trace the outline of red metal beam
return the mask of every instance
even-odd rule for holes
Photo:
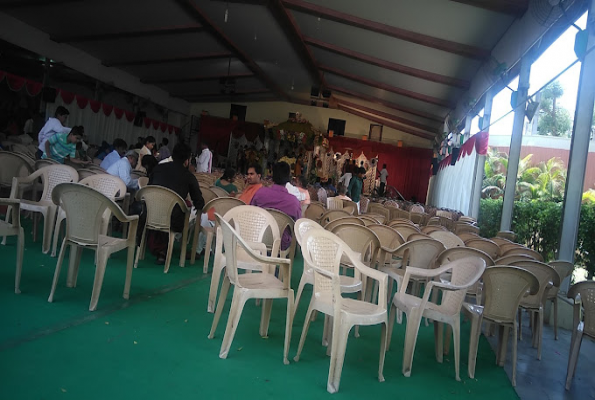
[[[186,62],[199,61],[211,59],[228,58],[232,56],[232,53],[228,52],[218,52],[214,53],[207,53],[181,57],[162,58],[143,60],[123,60],[107,61],[103,62],[104,65],[110,67],[114,67],[144,65],[153,65]]]
[[[212,80],[218,80],[224,78],[247,78],[252,77],[255,75],[251,73],[242,73],[223,75],[210,75],[190,77],[180,78],[165,78],[167,79],[155,78],[141,79],[141,83],[152,84],[177,83],[192,82],[196,82]]]
[[[423,130],[430,134],[435,134],[439,132],[438,128],[419,123],[396,115],[391,114],[378,110],[370,108],[365,106],[342,99],[337,98],[338,103],[351,108],[358,109],[367,113],[375,114],[380,117],[395,121],[396,122]]]
[[[448,52],[473,59],[484,60],[489,57],[490,51],[479,47],[467,45],[414,32],[381,23],[365,19],[301,0],[282,0],[283,4],[287,7],[291,9],[352,26],[372,31],[406,41]]]
[[[415,109],[410,108],[394,103],[383,100],[373,96],[343,88],[338,86],[328,85],[327,88],[333,92],[341,93],[363,100],[377,104],[406,113],[424,118],[441,123],[444,123],[444,118],[440,116],[431,114]]]
[[[369,64],[426,80],[451,86],[467,90],[470,85],[469,81],[459,79],[414,68],[384,60],[345,48],[328,43],[309,37],[304,37],[304,43],[344,56]]]
[[[522,16],[528,8],[529,0],[450,0],[452,1],[468,5],[493,11],[518,17]]]
[[[107,33],[83,35],[79,35],[75,34],[70,36],[52,36],[51,39],[56,42],[61,43],[67,43],[112,40],[126,39],[143,37],[149,37],[169,35],[175,35],[187,33],[196,33],[202,31],[203,27],[199,25],[190,25],[188,26],[168,27],[146,30],[123,32]]]
[[[357,75],[352,74],[346,71],[336,68],[324,65],[320,65],[320,69],[329,73],[343,77],[350,80],[354,81],[373,87],[391,92],[407,97],[428,103],[433,104],[450,109],[455,109],[455,104],[445,100],[400,88],[376,81]]]
[[[398,124],[385,120],[345,106],[339,103],[337,107],[341,110],[360,117],[383,125],[403,132],[409,134],[428,140],[433,141],[436,135],[432,135],[422,132],[416,131],[407,127],[403,125]]]
[[[313,79],[317,85],[321,85],[324,81],[324,76],[318,68],[316,61],[312,52],[309,47],[305,44],[303,36],[293,15],[285,8],[280,0],[271,0],[269,3],[269,8],[276,20],[287,36],[298,54],[301,58]]]
[[[183,9],[187,11],[189,15],[195,19],[223,45],[231,51],[262,81],[266,84],[266,86],[274,92],[285,101],[290,101],[290,97],[282,90],[282,88],[269,77],[260,66],[253,61],[250,56],[236,45],[231,40],[192,0],[175,0]]]

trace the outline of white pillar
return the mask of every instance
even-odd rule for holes
[[[484,155],[478,155],[475,164],[475,181],[473,187],[469,215],[474,218],[478,219],[480,207],[481,192],[483,181],[484,171],[486,156]],[[493,97],[493,89],[490,89],[485,96],[485,102],[482,121],[480,128],[480,132],[489,131],[491,117]]]
[[[521,150],[525,116],[525,106],[527,99],[529,84],[531,60],[527,54],[521,60],[521,65],[514,118],[509,155],[504,198],[501,223],[500,228],[501,231],[506,231],[511,229],[512,216],[514,204],[515,191]]]
[[[574,123],[572,135],[564,202],[562,213],[562,224],[558,257],[559,259],[573,262],[577,239],[583,189],[590,137],[591,123],[593,115],[595,95],[595,50],[595,0],[591,0],[587,26],[588,35],[587,54],[584,60],[582,61]],[[562,287],[567,289],[569,282],[567,281]]]

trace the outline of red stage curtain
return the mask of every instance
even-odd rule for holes
[[[108,117],[110,116],[114,108],[112,105],[107,105],[109,104],[102,103],[102,109],[104,113],[105,116]],[[121,114],[120,117],[121,119]]]
[[[113,112],[114,110],[114,114],[117,120],[121,119],[124,113],[124,110],[120,109],[116,107],[114,107]]]
[[[75,97],[75,94],[73,93],[62,90],[59,91],[59,92],[62,99],[65,104],[70,104],[74,101]]]
[[[230,134],[233,134],[234,138],[240,137],[244,134],[248,141],[254,141],[260,135],[264,135],[264,130],[261,124],[239,121],[235,121],[228,119],[209,116],[201,116],[200,125],[200,131],[199,142],[203,142],[207,143],[210,149],[218,154],[227,154],[229,146]],[[201,152],[199,147],[198,151]]]
[[[389,176],[388,179],[388,185],[394,186],[408,201],[414,196],[418,202],[425,203],[429,179],[429,172],[433,153],[432,149],[398,147],[384,143],[334,136],[336,137],[329,138],[329,142],[334,151],[344,153],[345,149],[350,148],[356,158],[363,152],[368,159],[378,156],[378,170],[382,169],[382,165],[386,163]]]

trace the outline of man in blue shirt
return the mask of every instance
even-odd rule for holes
[[[138,161],[138,154],[135,150],[131,150],[126,153],[125,157],[122,158],[112,165],[107,169],[107,173],[111,175],[116,176],[122,179],[126,185],[128,189],[133,190],[138,189],[138,179],[133,179],[131,176],[132,169],[135,167]]]
[[[118,138],[113,141],[113,151],[108,154],[103,160],[100,165],[101,168],[107,171],[111,166],[122,158],[126,152],[127,147],[127,143],[122,139]]]

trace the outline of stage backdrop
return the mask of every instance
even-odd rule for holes
[[[425,203],[427,192],[433,153],[432,149],[427,149],[411,147],[399,147],[380,142],[369,141],[335,136],[329,139],[330,146],[334,151],[343,153],[346,149],[350,150],[356,158],[363,152],[368,159],[378,156],[378,172],[382,169],[383,164],[387,164],[388,178],[388,185],[394,186],[407,200],[411,200],[414,196],[418,202]]]
[[[203,142],[207,143],[210,149],[218,155],[222,155],[227,156],[230,140],[230,133],[236,138],[245,136],[248,142],[255,142],[258,137],[263,141],[264,135],[264,128],[262,124],[253,123],[209,116],[201,116],[200,121],[200,131],[197,150],[200,154],[200,143]]]

